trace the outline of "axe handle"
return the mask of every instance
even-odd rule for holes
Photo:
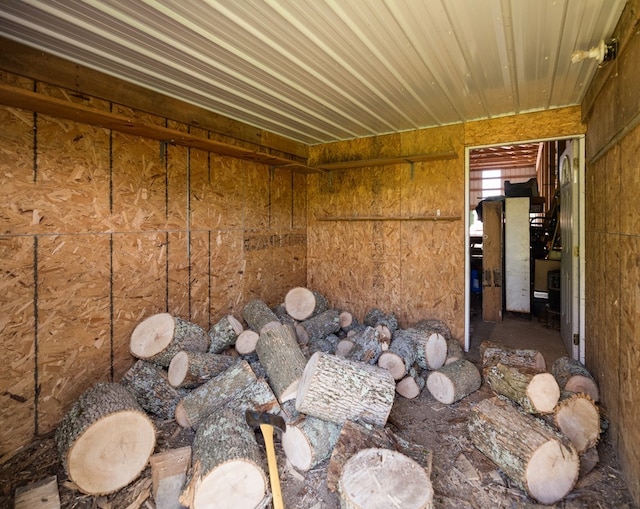
[[[278,469],[273,438],[273,426],[266,424],[261,424],[260,426],[265,442],[268,465],[270,481],[273,499],[273,509],[284,509],[282,496],[279,478]]]

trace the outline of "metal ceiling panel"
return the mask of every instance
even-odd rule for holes
[[[114,0],[3,0],[0,4],[0,34],[42,50],[269,131],[309,144],[422,128],[577,104],[581,101],[598,64],[593,60],[571,64],[571,54],[577,49],[588,49],[611,35],[626,0]]]

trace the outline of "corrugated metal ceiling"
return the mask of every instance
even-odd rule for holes
[[[579,104],[598,65],[593,59],[571,64],[572,51],[590,48],[612,33],[626,0],[131,0],[4,0],[0,2],[0,33],[7,37],[188,102],[226,116],[308,144],[314,144]]]

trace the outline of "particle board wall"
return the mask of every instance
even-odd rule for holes
[[[640,204],[637,198],[640,192],[640,103],[637,92],[640,70],[637,64],[640,53],[640,35],[636,29],[640,20],[640,0],[631,0],[627,5],[614,34],[620,42],[618,59],[613,63],[600,69],[586,95],[583,109],[588,127],[586,139],[587,155],[586,182],[586,363],[600,385],[602,403],[606,409],[610,424],[609,434],[618,451],[623,474],[636,503],[640,504],[640,381],[637,374],[640,357],[640,343],[638,331],[638,318],[640,311]]]
[[[119,380],[134,361],[128,350],[131,331],[145,316],[167,311],[207,328],[229,312],[240,318],[242,306],[251,298],[260,297],[272,305],[280,303],[289,288],[306,284],[306,177],[284,169],[271,171],[268,166],[181,147],[3,106],[0,110],[0,248],[2,260],[0,275],[0,347],[8,366],[0,375],[0,457],[10,455],[34,436],[52,430],[78,395],[98,381]],[[1,72],[0,81],[95,108],[111,111],[206,138],[209,132],[84,95]]]

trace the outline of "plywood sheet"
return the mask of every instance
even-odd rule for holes
[[[270,228],[274,229],[283,228],[291,228],[293,225],[293,174],[292,170],[274,168],[270,173],[269,186]]]
[[[216,322],[226,314],[232,314],[240,318],[243,304],[244,281],[245,263],[243,259],[243,230],[211,230],[210,235],[210,279],[211,283],[210,306],[212,322]]]
[[[292,227],[296,229],[306,229],[307,223],[307,175],[295,172],[293,174],[293,185],[292,208]]]
[[[0,457],[12,451],[19,446],[29,442],[35,433],[34,380],[35,361],[34,296],[35,291],[34,272],[34,239],[30,237],[0,237],[0,315],[0,333],[3,363],[3,368],[0,372],[0,420],[3,424],[0,428]]]
[[[38,326],[38,382],[40,389],[38,400],[38,432],[43,433],[53,429],[71,405],[91,384],[110,379],[111,356],[110,316],[110,268],[108,235],[61,235],[39,237],[37,246],[38,288],[37,298]]]
[[[243,225],[245,230],[261,230],[269,228],[269,181],[270,175],[269,168],[264,165],[235,160],[234,166],[241,164],[242,169],[239,174],[240,182],[242,182],[243,190],[244,214]]]
[[[189,148],[168,144],[165,148],[165,154],[164,154],[167,178],[167,197],[166,224],[165,229],[172,230],[185,228],[188,223],[189,209],[189,163],[191,152]],[[187,126],[174,121],[167,121],[167,127],[182,132],[188,132]]]
[[[462,165],[464,170],[464,155],[463,151],[465,130],[464,124],[453,125],[435,128],[414,130],[401,133],[401,153],[405,155],[442,153],[453,151],[458,153],[458,166]]]
[[[606,176],[605,187],[599,191],[605,193],[605,206],[603,212],[605,220],[605,228],[608,233],[620,233],[620,227],[621,205],[620,199],[622,188],[622,183],[620,163],[620,146],[616,144],[607,154],[605,158],[605,174]],[[637,160],[637,153],[634,158]],[[636,210],[640,211],[640,207]],[[640,149],[640,144],[637,148]],[[640,178],[637,182],[640,183]],[[627,206],[625,203],[625,210]]]
[[[184,231],[171,231],[167,233],[167,264],[168,304],[167,311],[171,314],[189,321],[191,312],[190,291],[190,237],[188,232]]]
[[[201,230],[190,232],[190,246],[189,259],[190,265],[189,284],[190,314],[190,320],[208,330],[213,323],[210,314],[210,272],[211,268],[210,263],[210,232]]]
[[[338,162],[367,159],[372,159],[397,156],[400,152],[401,134],[391,134],[385,135],[361,138],[310,147],[309,152],[308,165],[314,166],[326,163]]]
[[[620,227],[621,233],[631,235],[638,235],[640,232],[640,200],[637,199],[640,192],[640,165],[638,155],[640,152],[640,125],[624,138],[620,145],[620,165],[621,191],[619,196],[619,200],[622,205],[620,211]]]

